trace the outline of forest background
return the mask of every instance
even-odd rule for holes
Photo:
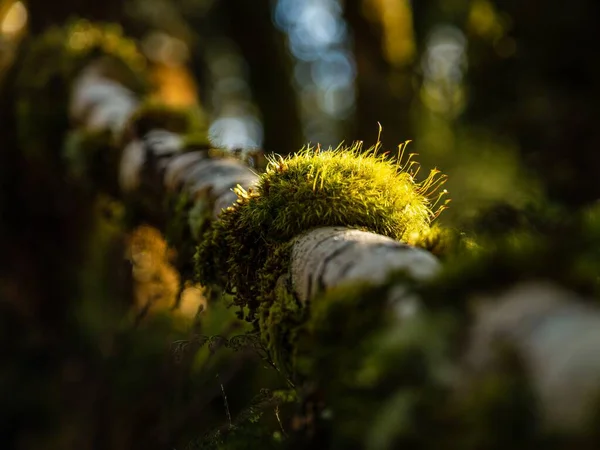
[[[199,309],[210,314],[201,334],[235,336],[246,329],[224,305],[212,307],[202,290],[178,263],[166,230],[146,226],[122,230],[114,223],[131,220],[123,206],[107,196],[91,204],[89,184],[62,177],[61,158],[31,159],[24,143],[45,133],[20,122],[19,110],[24,50],[49,28],[75,18],[117,24],[147,58],[155,99],[173,107],[197,107],[212,147],[288,155],[309,144],[323,149],[362,140],[365,148],[376,144],[393,156],[408,139],[407,153],[416,153],[424,172],[436,167],[448,176],[445,186],[453,202],[435,222],[475,242],[490,242],[491,248],[525,230],[545,237],[548,255],[557,242],[598,255],[565,221],[596,205],[600,196],[600,127],[596,124],[600,85],[600,60],[595,57],[600,36],[600,3],[590,0],[571,2],[532,0],[249,0],[105,0],[101,3],[81,0],[0,0],[0,279],[2,362],[0,369],[0,440],[3,448],[166,448],[215,444],[215,430],[222,430],[263,391],[287,388],[269,362],[256,373],[256,358],[223,337],[182,362],[173,357],[173,344],[189,340]],[[269,423],[273,445],[283,445],[298,412],[291,407],[286,420]],[[598,284],[597,268],[586,259],[580,270],[590,282],[569,285],[591,294]],[[265,394],[264,404],[276,409],[285,403]],[[64,105],[43,104],[52,96],[39,100],[41,110],[62,109]],[[65,134],[44,145],[62,149]],[[550,279],[559,268],[537,268]],[[386,448],[384,444],[372,438],[371,448]]]

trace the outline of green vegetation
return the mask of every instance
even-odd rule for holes
[[[432,202],[433,197],[445,179],[434,169],[423,182],[416,182],[410,158],[404,165],[377,154],[378,146],[364,153],[358,143],[354,147],[323,151],[307,148],[291,157],[273,157],[255,189],[248,191],[237,189],[238,201],[224,212],[201,241],[197,255],[199,278],[203,283],[223,286],[229,292],[235,292],[235,303],[242,308],[247,308],[248,320],[253,322],[259,305],[272,303],[275,285],[280,275],[287,272],[290,240],[313,228],[328,226],[343,226],[370,231],[410,243],[418,242],[430,234],[430,221],[443,209],[443,205],[433,212],[437,202]]]
[[[0,395],[8,400],[0,413],[0,446],[9,448],[214,449],[436,449],[477,450],[598,448],[598,411],[572,434],[547,428],[527,353],[502,341],[489,348],[490,366],[478,372],[465,363],[479,298],[492,298],[520,281],[549,281],[587,299],[595,312],[600,296],[600,207],[592,177],[581,180],[570,171],[587,164],[583,174],[591,173],[597,156],[572,154],[548,174],[532,174],[521,155],[550,144],[554,157],[568,135],[594,137],[584,114],[565,116],[522,80],[549,72],[545,87],[566,84],[553,77],[563,60],[553,50],[550,63],[530,35],[513,42],[511,20],[495,0],[479,0],[469,5],[400,1],[384,13],[379,1],[367,18],[353,8],[368,2],[347,2],[343,5],[357,40],[358,129],[370,129],[378,107],[386,118],[413,116],[417,124],[405,125],[423,138],[418,149],[452,176],[449,184],[437,169],[419,178],[419,165],[403,143],[395,159],[378,144],[365,150],[360,143],[326,150],[309,146],[286,157],[254,151],[212,148],[206,114],[201,108],[168,106],[151,96],[151,64],[173,68],[174,61],[148,63],[132,39],[124,37],[120,26],[76,20],[24,41],[9,77],[1,73],[0,126],[10,120],[0,159],[0,235],[6,270],[0,273],[0,340],[5,345],[5,363],[0,369]],[[376,285],[360,281],[339,286],[302,304],[292,291],[289,269],[294,240],[312,228],[338,226],[368,231],[426,249],[441,259],[443,268],[435,279],[416,281],[400,269]],[[237,201],[215,218],[211,193],[192,196],[181,187],[165,189],[163,172],[148,157],[140,189],[124,196],[116,182],[123,146],[155,129],[169,130],[182,136],[182,152],[200,151],[206,159],[235,158],[260,173],[255,188],[236,187]],[[121,135],[83,129],[68,111],[70,88],[82,69],[100,57],[106,64],[107,75],[136,93],[141,103]],[[230,72],[237,61],[217,44],[216,32],[209,36],[202,51],[219,61],[201,70],[219,72],[226,92],[251,97]],[[422,8],[442,24],[451,19],[456,26],[432,49]],[[462,55],[445,80],[437,81],[441,48],[464,53],[471,43],[474,55]],[[497,79],[498,86],[518,85],[518,112],[510,108],[510,95],[486,84],[496,66],[509,70]],[[463,107],[473,122],[519,133],[498,139],[461,119]],[[300,129],[279,127],[283,139],[274,139],[273,123],[264,123],[270,142],[291,142]],[[249,56],[266,42],[256,26],[257,44],[237,38],[237,45]],[[436,220],[447,204],[445,186],[458,198],[451,219]],[[186,308],[184,291],[199,279],[205,287]],[[386,33],[386,48],[363,34],[370,28]],[[526,60],[535,66],[516,78],[507,75]],[[565,359],[575,375],[593,364]],[[524,33],[529,22],[515,12],[515,33]],[[496,123],[486,98],[509,118]],[[392,42],[410,50],[400,64]],[[331,91],[327,108],[343,103]],[[160,39],[144,43],[158,54]],[[393,110],[399,94],[407,111]],[[599,412],[600,399],[591,392],[589,400]],[[460,35],[461,17],[467,13],[468,25]],[[269,121],[279,105],[274,94]],[[211,24],[220,33],[227,20]],[[419,42],[408,35],[413,23]],[[556,202],[557,198],[578,200],[573,204]],[[407,133],[404,123],[391,134]],[[580,62],[590,75],[593,63]],[[325,64],[310,77],[323,76]],[[575,112],[588,107],[574,101]],[[303,107],[319,104],[302,98]],[[7,4],[0,0],[0,20]],[[469,82],[479,95],[469,96]],[[571,89],[563,97],[578,98]]]
[[[145,74],[146,64],[145,59],[138,50],[134,41],[123,36],[121,28],[116,25],[97,25],[85,20],[77,20],[64,27],[54,27],[32,42],[20,66],[16,87],[18,91],[17,114],[18,132],[22,148],[32,157],[43,158],[55,164],[62,159],[58,153],[63,146],[64,133],[69,127],[68,110],[71,86],[79,72],[91,61],[102,56],[110,61],[111,75],[140,96],[149,90],[149,83]]]

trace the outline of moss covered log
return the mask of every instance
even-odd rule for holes
[[[297,380],[294,354],[295,336],[310,318],[308,305],[311,299],[336,286],[349,283],[382,283],[390,272],[407,272],[419,278],[431,277],[440,267],[433,254],[408,244],[437,241],[429,225],[433,217],[431,198],[443,180],[435,171],[423,182],[417,183],[407,167],[378,155],[377,148],[365,153],[360,147],[323,151],[307,149],[291,158],[271,160],[266,172],[260,178],[243,163],[209,147],[191,144],[187,137],[193,128],[179,123],[170,111],[162,111],[156,106],[140,106],[133,93],[112,78],[103,60],[96,59],[80,70],[73,83],[70,112],[78,132],[91,133],[106,132],[114,146],[122,148],[118,164],[118,179],[121,193],[153,217],[171,199],[182,206],[168,210],[175,215],[165,217],[166,227],[196,238],[200,245],[196,260],[202,280],[233,295],[243,314],[253,323],[270,358],[292,385]]]
[[[443,179],[435,169],[420,183],[412,159],[392,161],[379,153],[379,147],[364,151],[360,146],[327,150],[307,148],[288,158],[272,157],[264,173],[257,175],[243,159],[210,147],[202,135],[201,126],[190,116],[142,102],[134,90],[114,76],[105,52],[71,63],[58,75],[69,88],[72,133],[101,135],[105,145],[81,145],[88,140],[69,141],[67,162],[83,174],[92,167],[87,158],[96,158],[101,146],[113,152],[113,165],[102,173],[111,179],[139,220],[157,222],[191,265],[191,252],[200,281],[229,296],[243,318],[254,327],[244,337],[263,352],[263,360],[278,370],[293,393],[276,405],[300,401],[292,419],[284,423],[293,439],[282,439],[282,433],[263,432],[254,409],[202,440],[217,448],[235,448],[251,437],[268,441],[268,446],[298,448],[307,443],[335,448],[391,449],[400,446],[412,448],[520,448],[547,443],[549,438],[559,436],[565,444],[597,442],[591,424],[596,423],[595,398],[600,366],[583,364],[600,344],[596,331],[598,307],[580,308],[584,297],[543,286],[534,292],[505,291],[519,279],[507,277],[499,290],[485,284],[498,274],[489,272],[475,284],[472,275],[481,267],[494,268],[495,254],[476,255],[475,264],[443,268],[438,257],[458,243],[453,233],[430,225],[444,207]],[[571,423],[561,420],[560,405],[568,397]],[[27,125],[37,117],[29,104],[20,120]],[[542,321],[544,329],[528,326],[529,321]],[[189,340],[200,345],[215,340]],[[456,275],[456,267],[472,272]],[[487,309],[482,294],[492,299]],[[524,278],[534,273],[524,267]],[[570,347],[585,343],[573,353]],[[570,317],[565,329],[564,314]]]
[[[344,282],[366,281],[381,282],[389,271],[401,267],[422,277],[434,275],[437,265],[436,259],[428,252],[408,246],[431,234],[429,223],[435,215],[431,209],[431,196],[444,181],[435,170],[421,183],[416,182],[411,171],[400,164],[377,155],[378,148],[365,152],[358,146],[325,151],[307,149],[288,159],[272,159],[265,174],[259,177],[242,162],[209,148],[194,149],[184,136],[194,130],[192,124],[178,119],[173,112],[155,106],[141,106],[134,93],[112,76],[104,58],[97,58],[73,70],[70,115],[80,131],[91,132],[108,131],[122,149],[119,165],[119,185],[124,196],[132,198],[151,214],[159,214],[168,196],[185,197],[184,206],[174,217],[165,217],[167,224],[187,219],[182,232],[193,231],[200,243],[196,259],[202,282],[217,286],[234,295],[235,301],[247,313],[249,320],[258,325],[256,314],[260,306],[262,315],[269,315],[268,308],[276,301],[275,284],[288,271],[290,288],[284,283],[287,294],[305,303],[320,292]]]

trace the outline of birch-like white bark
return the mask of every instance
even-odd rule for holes
[[[194,151],[174,156],[172,159],[167,162],[164,177],[164,185],[167,190],[172,191],[178,190],[181,186],[183,173],[198,162],[207,158],[206,153],[198,151]]]
[[[139,187],[140,181],[140,176],[141,170],[146,160],[146,153],[144,143],[139,140],[135,140],[127,144],[122,153],[119,168],[119,184],[122,191],[127,193],[135,191]]]
[[[426,279],[436,274],[440,267],[439,261],[430,253],[422,249],[398,242],[390,238],[372,233],[341,227],[325,227],[312,230],[297,238],[292,249],[290,273],[293,290],[299,300],[305,303],[318,294],[345,283],[361,281],[377,284],[383,282],[391,272],[404,268],[408,274],[417,279]]]
[[[167,190],[185,189],[194,198],[207,196],[215,203],[214,211],[215,217],[226,206],[225,201],[236,201],[229,191],[238,184],[246,188],[256,183],[258,177],[246,166],[240,162],[232,159],[209,159],[201,152],[193,152],[182,154],[184,144],[181,136],[166,130],[157,129],[149,131],[146,135],[127,144],[122,155],[119,171],[119,182],[123,192],[130,193],[139,188],[143,169],[150,159],[154,161],[159,171],[164,171],[164,183]],[[84,69],[74,84],[70,110],[72,116],[83,122],[83,126],[89,130],[110,129],[116,136],[121,133],[138,106],[138,102],[131,91],[118,83],[103,76],[101,63],[97,62]]]
[[[71,93],[70,112],[72,118],[83,120],[85,129],[96,131],[109,129],[116,135],[122,132],[127,122],[140,103],[133,93],[122,85],[104,76],[101,62],[97,62],[84,69],[75,82]]]
[[[470,344],[465,358],[467,374],[473,375],[493,369],[494,355],[494,346],[502,342],[513,346],[522,357],[540,403],[544,424],[548,429],[568,431],[581,431],[592,417],[600,399],[600,311],[592,306],[592,302],[546,282],[530,282],[516,285],[496,298],[476,298],[475,323],[471,331]]]
[[[469,376],[490,366],[494,342],[504,340],[514,345],[523,356],[540,400],[546,425],[560,429],[575,429],[582,426],[591,411],[600,389],[600,311],[585,305],[573,294],[545,284],[520,285],[494,300],[480,300],[466,358]],[[441,267],[438,260],[425,250],[409,246],[379,235],[341,227],[327,227],[309,231],[297,238],[292,250],[290,272],[293,291],[303,303],[336,286],[359,281],[381,284],[392,271],[405,269],[408,274],[418,279],[433,277]],[[236,196],[230,189],[238,183],[247,189],[257,182],[257,176],[241,163],[229,160],[211,160],[202,152],[181,153],[181,138],[163,130],[153,130],[147,135],[124,148],[119,177],[124,192],[134,191],[139,186],[142,169],[149,159],[157,162],[157,169],[164,172],[164,187],[170,191],[185,189],[194,196],[208,195],[214,204],[213,217],[217,217],[221,210],[235,202]],[[70,113],[88,129],[109,129],[116,135],[120,134],[138,105],[138,101],[126,88],[103,76],[99,65],[93,65],[83,71],[73,88]],[[398,315],[409,316],[415,311],[415,299],[408,298]],[[405,292],[399,285],[391,296],[402,299]]]

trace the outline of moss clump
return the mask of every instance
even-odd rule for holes
[[[22,148],[31,156],[44,158],[48,161],[58,161],[56,150],[62,148],[63,135],[69,124],[68,109],[71,86],[76,76],[91,60],[101,57],[105,57],[112,76],[137,93],[146,93],[149,85],[144,73],[145,67],[145,58],[137,50],[135,43],[122,35],[122,30],[118,25],[104,24],[93,24],[85,20],[76,20],[63,27],[52,28],[38,38],[26,44],[26,48],[20,67],[17,84],[18,98],[17,108],[18,134]]]
[[[423,182],[416,182],[410,164],[403,165],[377,154],[378,146],[363,153],[359,144],[352,147],[323,151],[307,148],[288,158],[272,158],[254,190],[237,189],[238,201],[222,213],[220,218],[205,235],[197,253],[197,268],[202,283],[220,285],[235,296],[235,303],[248,310],[247,320],[255,322],[257,309],[262,302],[272,303],[275,284],[279,276],[287,271],[289,255],[281,250],[291,239],[312,228],[326,226],[344,226],[366,230],[408,242],[414,242],[430,230],[430,222],[437,215],[432,210],[431,196],[446,179],[435,169]],[[269,259],[270,271],[266,272],[263,267]],[[281,257],[273,259],[278,251]]]
[[[361,368],[356,372],[355,383],[345,389],[353,395],[331,397],[333,408],[346,415],[333,430],[334,442],[348,443],[364,438],[367,449],[418,448],[484,449],[527,448],[548,447],[543,444],[545,437],[540,434],[535,397],[521,361],[510,348],[497,348],[496,365],[487,373],[468,377],[469,372],[463,372],[458,358],[462,332],[459,324],[449,313],[425,311],[399,327],[389,328],[372,342],[371,352],[361,359]],[[333,446],[330,448],[345,448],[347,445]]]
[[[471,237],[465,233],[453,228],[440,227],[437,223],[428,230],[421,232],[411,244],[424,249],[441,258],[445,259],[451,257],[467,252],[472,252],[478,248],[477,242]]]
[[[507,448],[547,448],[543,441],[549,437],[543,435],[539,402],[528,375],[527,364],[510,345],[498,345],[493,349],[495,362],[492,369],[467,379],[468,383],[454,397],[449,409],[460,433],[456,433],[457,448],[501,450]]]
[[[440,274],[425,287],[422,296],[429,307],[452,309],[455,314],[467,323],[470,316],[470,305],[468,300],[473,293],[490,293],[499,292],[514,284],[531,280],[546,280],[565,287],[579,293],[585,298],[597,298],[600,293],[600,253],[598,249],[600,245],[600,214],[591,208],[578,213],[572,213],[568,216],[561,216],[544,224],[545,230],[540,233],[535,227],[527,226],[516,228],[499,235],[491,236],[482,235],[477,238],[481,245],[476,251],[464,252],[453,257],[451,263],[445,264]]]
[[[427,425],[437,424],[443,405],[444,381],[450,362],[450,351],[456,336],[456,325],[450,315],[420,310],[406,320],[398,318],[393,312],[396,306],[389,301],[397,285],[407,288],[407,295],[420,291],[420,283],[411,279],[402,271],[397,271],[388,278],[384,284],[377,286],[361,283],[338,287],[311,301],[309,318],[297,331],[295,362],[298,383],[307,382],[318,392],[325,411],[333,411],[334,421],[321,420],[326,431],[328,448],[398,448],[398,445],[386,445],[390,441],[399,438],[410,448],[425,448],[410,445],[428,439]]]
[[[65,140],[63,151],[63,155],[68,174],[79,183],[85,186],[91,190],[100,187],[103,191],[114,195],[119,189],[114,175],[117,171],[120,153],[109,130],[96,131],[74,130],[68,134]]]
[[[336,400],[350,418],[357,405],[365,404],[365,412],[361,412],[356,419],[354,428],[343,422],[339,430],[340,438],[366,438],[368,448],[438,448],[438,445],[422,445],[432,437],[428,430],[445,430],[445,405],[449,376],[454,370],[451,351],[456,339],[458,328],[449,314],[421,311],[402,324],[381,329],[380,333],[372,340],[370,350],[361,358],[358,370],[349,376],[350,386],[357,393],[353,398]],[[357,434],[361,427],[364,431]]]
[[[136,137],[140,138],[152,130],[158,129],[162,129],[177,133],[188,137],[183,144],[187,147],[196,147],[201,144],[206,148],[208,147],[208,135],[205,122],[200,109],[196,108],[185,108],[166,105],[152,101],[147,101],[140,106],[130,119],[128,128]]]
[[[371,351],[372,334],[384,328],[392,316],[383,313],[387,310],[386,304],[390,287],[388,283],[376,286],[366,283],[356,283],[349,285],[336,287],[313,301],[310,306],[310,318],[296,330],[297,340],[294,344],[295,350],[294,356],[296,375],[301,379],[308,379],[319,384],[326,383],[330,380],[336,380],[337,386],[333,386],[333,390],[343,389],[341,380],[348,379],[347,374],[355,371],[360,363],[360,356]]]
[[[213,432],[206,435],[201,439],[188,445],[187,449],[221,450],[268,449],[283,449],[288,448],[278,413],[279,409],[294,404],[297,400],[295,392],[278,390],[261,389],[261,393],[253,399],[249,406],[242,410],[232,423],[218,428]],[[277,414],[265,414],[274,410]]]
[[[296,353],[295,344],[297,340],[299,328],[305,319],[306,310],[290,292],[287,283],[287,278],[284,274],[278,281],[275,289],[273,302],[260,304],[258,312],[258,321],[262,339],[273,362],[280,372],[289,380],[294,378],[295,364],[294,358]]]
[[[494,364],[485,372],[459,372],[460,360],[473,318],[470,306],[473,295],[502,290],[514,283],[530,279],[549,279],[582,292],[592,292],[598,279],[598,233],[600,221],[598,211],[591,209],[553,223],[545,223],[546,233],[541,235],[530,228],[518,229],[494,240],[483,240],[484,246],[479,251],[462,255],[446,265],[440,276],[427,282],[417,290],[424,306],[422,312],[401,326],[389,327],[383,322],[372,321],[369,327],[359,328],[342,315],[344,310],[333,302],[347,302],[347,309],[364,311],[371,303],[356,305],[347,300],[327,297],[312,303],[308,345],[298,342],[299,349],[307,348],[306,359],[324,385],[328,406],[335,411],[339,420],[331,425],[332,448],[349,448],[352,442],[366,438],[367,448],[431,448],[490,449],[547,447],[550,442],[553,448],[578,448],[577,439],[561,442],[566,438],[542,430],[533,389],[522,361],[513,348],[495,347]],[[351,340],[352,334],[331,330],[347,321],[367,347],[361,347]],[[328,354],[317,343],[344,342],[346,348],[334,353],[334,343]],[[375,288],[357,294],[376,303]],[[458,391],[452,383],[453,373],[460,376],[462,388]]]
[[[177,267],[184,279],[191,280],[194,276],[194,256],[196,249],[196,243],[200,233],[207,228],[208,223],[212,213],[212,209],[207,201],[203,199],[193,199],[187,191],[168,193],[164,199],[166,214],[165,236],[170,246],[178,249],[176,260]]]
[[[185,192],[170,192],[165,194],[163,182],[164,171],[150,170],[153,160],[149,157],[143,172],[141,186],[135,191],[127,195],[128,206],[132,212],[130,220],[134,223],[150,217],[152,222],[165,228],[168,242],[179,250],[178,267],[183,271],[186,278],[191,278],[193,274],[193,257],[198,234],[204,229],[207,217],[212,211],[211,205],[201,205]],[[165,130],[177,134],[181,139],[181,153],[201,151],[208,155],[210,148],[207,131],[202,112],[199,108],[175,107],[158,103],[154,101],[143,102],[128,121],[125,134],[121,138],[120,146],[123,147],[128,140],[142,138],[152,130]]]
[[[376,154],[374,150],[361,153],[359,145],[351,148],[341,148],[324,152],[306,149],[290,158],[272,159],[254,194],[246,196],[242,193],[241,197],[248,200],[249,207],[246,220],[251,227],[258,228],[268,224],[269,233],[287,240],[307,230],[318,226],[339,225],[358,227],[410,243],[421,233],[429,229],[429,224],[434,215],[431,211],[429,197],[437,182],[443,182],[444,177],[437,177],[438,172],[434,170],[424,183],[417,183],[412,174],[397,163]]]

